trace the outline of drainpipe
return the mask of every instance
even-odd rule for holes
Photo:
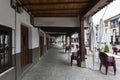
[[[13,9],[15,10],[15,22],[14,35],[14,59],[15,71],[15,80],[17,80],[17,69],[16,64],[17,66],[16,62],[17,64],[16,59],[17,61],[16,56],[16,32],[17,28],[16,30],[17,22],[17,8]],[[17,2],[17,1],[18,0],[14,1]],[[16,5],[18,4],[16,3],[15,3]]]

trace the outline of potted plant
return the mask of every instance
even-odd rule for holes
[[[104,52],[109,53],[110,52],[109,47],[109,46],[105,44],[104,51]]]

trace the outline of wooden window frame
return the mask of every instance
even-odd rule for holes
[[[5,71],[13,66],[13,65],[12,61],[13,63],[12,58],[12,29],[8,27],[0,25],[0,41],[1,39],[0,44],[0,49],[1,47],[0,52],[0,73],[4,72]],[[6,44],[5,42],[6,40]]]

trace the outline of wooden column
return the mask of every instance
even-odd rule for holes
[[[80,17],[80,25],[79,38],[80,52],[80,57],[78,61],[78,66],[82,67],[86,67],[85,56],[85,51],[84,38],[84,19],[81,19]]]

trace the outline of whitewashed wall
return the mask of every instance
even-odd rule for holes
[[[68,18],[62,17],[48,17],[42,18],[44,17],[40,17],[38,18],[34,18],[34,25],[37,26],[49,26],[54,27],[52,26],[56,26],[60,27],[58,26],[63,27],[79,27],[79,23],[80,23],[78,18],[76,17],[66,17]]]
[[[38,47],[39,45],[39,33],[37,28],[32,28],[32,48]]]
[[[15,12],[10,6],[10,0],[0,0],[0,24],[8,26],[14,28],[15,22],[15,17],[14,19]]]
[[[20,38],[21,34],[20,36],[21,33],[20,28],[21,30],[21,25],[24,25],[28,27],[29,29],[29,48],[35,48],[39,46],[38,42],[39,44],[39,37],[38,30],[31,25],[30,22],[30,17],[24,10],[22,14],[17,13],[17,18],[16,33],[16,53],[20,53],[21,51],[21,36]],[[0,25],[4,25],[13,28],[11,29],[15,29],[15,13],[14,9],[11,8],[10,4],[10,0],[0,0]],[[13,48],[14,46],[14,36],[13,38]],[[14,31],[13,32],[14,34]]]

